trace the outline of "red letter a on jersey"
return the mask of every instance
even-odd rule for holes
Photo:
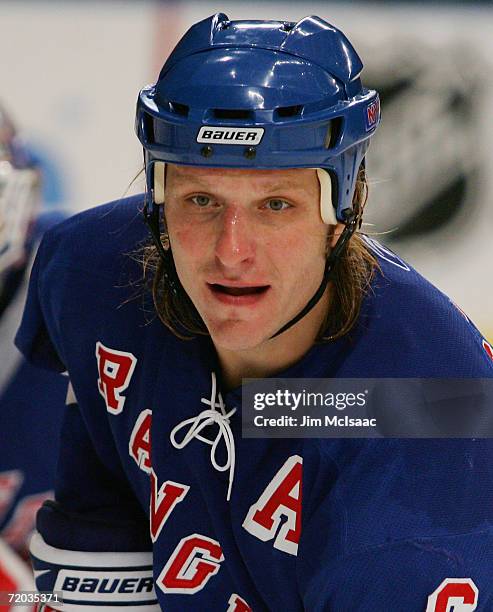
[[[288,459],[267,487],[257,502],[251,506],[243,525],[246,530],[263,541],[267,541],[275,538],[274,547],[290,554],[297,555],[298,544],[301,532],[301,494],[302,472],[302,457],[295,455]],[[286,516],[287,520],[281,525],[282,515]]]
[[[98,390],[105,400],[108,412],[116,415],[122,412],[125,401],[125,397],[121,397],[121,392],[128,388],[137,360],[133,354],[108,348],[98,341],[96,347],[96,355],[97,359],[99,376],[98,381]]]
[[[129,454],[136,462],[140,469],[147,473],[150,473],[151,467],[151,433],[152,411],[148,409],[142,411],[137,419],[130,437],[129,446]]]

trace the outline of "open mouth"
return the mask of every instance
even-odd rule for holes
[[[227,286],[219,284],[209,284],[212,291],[219,294],[235,296],[242,296],[259,295],[266,292],[270,286],[259,286],[239,287],[235,287]]]

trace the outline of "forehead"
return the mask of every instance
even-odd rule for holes
[[[189,185],[193,183],[209,184],[217,187],[223,184],[228,184],[233,181],[237,183],[249,184],[253,187],[269,189],[275,186],[277,188],[310,190],[318,187],[318,180],[314,169],[295,168],[291,169],[258,169],[216,168],[168,164],[166,176],[166,186],[181,185]]]

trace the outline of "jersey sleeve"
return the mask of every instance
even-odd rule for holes
[[[46,501],[37,514],[37,530],[31,542],[31,556],[35,573],[37,590],[44,592],[62,592],[64,609],[104,609],[108,606],[134,606],[141,610],[153,611],[159,609],[154,591],[152,571],[152,549],[147,518],[132,492],[123,474],[109,468],[95,450],[73,395],[69,394],[72,400],[67,407],[62,428],[58,472],[55,485],[55,501]]]
[[[493,530],[486,528],[480,531],[452,536],[414,538],[369,548],[329,563],[330,551],[314,551],[304,568],[306,583],[303,595],[304,608],[316,612],[327,610],[336,610],[340,612],[363,612],[369,610],[391,610],[395,612],[436,612],[447,609],[454,604],[466,604],[472,606],[459,609],[485,611],[492,609],[493,599],[493,585],[491,579],[491,569],[493,562]]]
[[[66,369],[60,344],[54,336],[58,326],[57,322],[62,314],[57,308],[52,296],[55,291],[46,292],[44,287],[45,279],[49,276],[51,266],[50,255],[53,251],[53,246],[50,237],[50,231],[44,237],[38,249],[31,273],[27,298],[20,327],[15,338],[15,342],[28,361],[43,368],[62,372]],[[56,282],[56,275],[51,282]]]

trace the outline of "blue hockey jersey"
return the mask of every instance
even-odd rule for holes
[[[148,238],[141,219],[142,197],[135,197],[80,213],[47,234],[40,248],[31,281],[29,299],[16,342],[31,362],[70,373],[73,395],[64,420],[55,503],[46,505],[37,516],[41,542],[33,551],[60,551],[60,562],[38,560],[39,590],[61,589],[69,605],[91,604],[102,611],[119,602],[138,610],[246,611],[417,612],[446,609],[451,602],[484,611],[493,609],[493,446],[490,440],[378,439],[246,439],[241,437],[241,388],[219,395],[220,371],[210,338],[182,341],[170,333],[153,313],[151,303],[138,285],[143,271],[134,254]],[[452,302],[391,252],[369,239],[381,266],[351,336],[313,347],[299,362],[278,376],[367,378],[390,377],[492,378],[493,364],[486,341]],[[219,410],[222,398],[226,415],[193,435],[190,429],[203,411]],[[122,579],[117,571],[118,554],[133,554],[126,564],[133,577]],[[74,569],[73,559],[84,559],[85,573]],[[220,428],[231,431],[233,439],[218,438]],[[154,585],[144,578],[152,563]]]

